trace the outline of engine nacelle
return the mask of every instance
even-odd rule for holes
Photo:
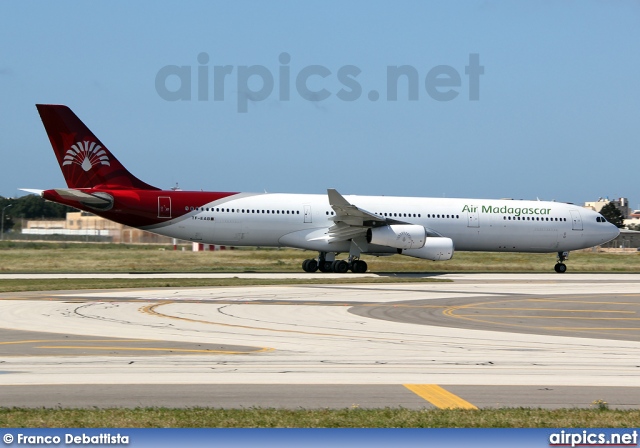
[[[404,249],[398,252],[404,255],[410,256],[412,257],[437,261],[442,261],[451,259],[453,257],[454,249],[453,241],[449,238],[443,237],[431,237],[427,239],[426,243],[422,248],[416,249]]]
[[[425,227],[418,225],[406,225],[398,224],[368,229],[366,238],[368,243],[379,245],[387,246],[399,249],[417,249],[422,248],[427,240],[427,233]]]

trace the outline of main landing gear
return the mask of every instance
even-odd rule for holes
[[[304,271],[309,273],[318,271],[323,272],[345,273],[350,270],[355,273],[364,273],[367,271],[368,267],[366,262],[354,256],[350,256],[348,260],[335,260],[335,254],[320,252],[318,258],[319,259],[306,259],[302,264],[302,268]]]
[[[558,252],[557,258],[557,262],[554,268],[557,273],[562,273],[566,272],[567,268],[566,264],[564,264],[564,262],[568,257],[569,253],[567,252]]]

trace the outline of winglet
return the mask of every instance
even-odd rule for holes
[[[332,219],[336,222],[344,222],[350,225],[363,226],[364,221],[375,222],[385,222],[384,218],[356,206],[347,201],[336,189],[328,189],[327,192],[330,205],[337,215]]]
[[[333,207],[334,206],[339,206],[343,207],[350,206],[352,205],[335,189],[327,189],[328,196],[330,205]]]

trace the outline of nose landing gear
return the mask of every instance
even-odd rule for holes
[[[566,264],[564,264],[564,262],[568,257],[569,253],[567,252],[558,252],[557,258],[557,262],[554,268],[554,270],[558,273],[562,273],[566,272],[567,268]]]

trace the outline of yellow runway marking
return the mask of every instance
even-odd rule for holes
[[[274,351],[274,349],[266,347],[262,347],[247,351],[218,350],[196,349],[187,349],[168,347],[135,347],[113,346],[79,345],[41,345],[33,347],[39,349],[66,349],[75,350],[79,349],[96,350],[131,351],[158,351],[180,353],[195,353],[218,354],[244,354],[261,353]],[[100,340],[98,339],[81,339],[73,341],[75,343],[87,343],[94,344],[103,342],[113,344],[114,342],[121,343],[147,343],[156,341],[141,339],[124,339],[115,341],[111,339]],[[66,343],[70,341],[67,340],[43,339],[41,340],[3,341],[0,345],[41,344]]]
[[[576,321],[577,320],[594,320],[617,321],[640,321],[640,318],[607,317],[593,317],[571,316],[551,316],[547,315],[543,316],[512,315],[507,316],[502,314],[474,314],[474,317],[495,318],[523,319],[560,319]],[[462,317],[460,316],[456,315],[456,317]]]
[[[33,340],[11,341],[6,341],[0,342],[0,345],[30,344],[43,343],[64,342],[68,342],[68,340],[60,339],[62,340]],[[93,343],[102,342],[113,342],[112,339],[99,340],[99,339],[90,339],[86,340],[76,340],[73,342],[89,342]],[[140,339],[118,339],[118,342],[148,342],[148,340]]]
[[[363,336],[350,334],[344,335],[334,333],[318,332],[298,330],[294,330],[279,328],[270,328],[262,326],[253,326],[210,321],[166,314],[158,311],[157,308],[163,306],[181,302],[174,302],[168,301],[145,306],[139,309],[140,312],[156,317],[172,319],[189,322],[226,327],[233,328],[238,328],[254,330],[259,330],[277,333],[299,334],[317,336],[356,339],[379,340],[397,340],[392,338],[385,338],[367,335]],[[233,305],[238,305],[238,303],[233,303]]]
[[[93,346],[42,346],[36,348],[51,349],[79,349],[102,350],[129,351],[159,351],[168,352],[166,351],[185,353],[197,353],[220,354],[243,354],[270,351],[273,350],[264,348],[250,352],[231,351],[219,350],[191,349],[166,348],[138,347],[121,347],[115,346],[111,347]]]
[[[512,303],[512,300],[494,300],[447,307],[442,313],[445,316],[455,319],[509,327],[535,329],[541,329],[566,332],[589,331],[595,334],[597,333],[611,335],[613,331],[623,334],[640,330],[640,327],[632,328],[622,327],[610,328],[617,322],[640,322],[640,317],[613,317],[617,315],[626,315],[637,316],[638,312],[634,310],[613,310],[586,308],[582,310],[574,309],[558,309],[522,307],[505,307],[505,303]],[[609,306],[614,305],[628,306],[639,304],[630,302],[596,302],[592,301],[543,298],[533,298],[520,301],[520,303],[560,303],[577,304],[592,307],[600,304]],[[540,327],[532,323],[541,319],[570,321],[575,323],[584,322],[582,325],[571,326],[567,325],[559,326],[548,325]],[[533,315],[505,314],[500,313],[501,311],[542,312],[540,316]],[[604,324],[610,321],[610,327],[596,327],[595,322]],[[594,327],[583,327],[586,322],[594,322]],[[627,297],[635,297],[637,294],[626,294]],[[497,314],[485,313],[493,310],[497,311]],[[584,313],[589,313],[593,316],[584,316]],[[520,319],[519,323],[512,322]],[[530,326],[524,323],[531,322]],[[481,309],[484,313],[478,313]],[[501,320],[497,323],[495,319]]]
[[[561,299],[537,298],[532,298],[525,301],[538,302],[568,303],[588,304],[601,305],[638,305],[638,302],[618,302],[596,301],[572,300]],[[632,297],[637,295],[631,294],[621,294],[621,296]]]
[[[514,307],[490,307],[478,306],[476,307],[471,307],[466,309],[477,310],[484,310],[507,311],[545,311],[556,312],[579,313],[606,313],[629,314],[638,314],[634,311],[609,310],[593,309],[585,309],[581,310],[577,309],[565,309],[543,308],[536,308]]]
[[[404,384],[405,387],[417,395],[439,408],[444,409],[478,409],[476,406],[457,396],[437,385],[423,384]]]

